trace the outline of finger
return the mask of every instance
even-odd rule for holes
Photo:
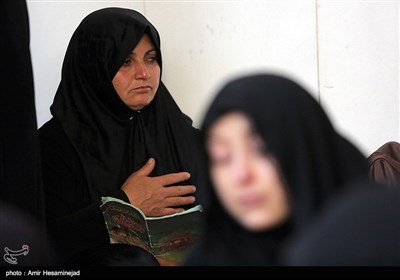
[[[179,196],[181,197],[172,197],[166,198],[163,202],[165,203],[166,207],[174,207],[186,205],[191,204],[195,202],[195,197],[193,196],[189,196],[185,197]]]
[[[166,186],[187,180],[190,178],[190,173],[186,172],[181,172],[177,173],[172,173],[159,176],[153,178],[157,179],[158,183],[164,186]]]
[[[184,186],[173,186],[165,187],[164,190],[165,197],[175,197],[182,196],[195,193],[196,191],[196,187],[192,185],[186,185]]]
[[[150,174],[153,170],[155,166],[155,160],[152,158],[150,158],[140,169],[135,172],[137,175],[146,176],[150,175]]]

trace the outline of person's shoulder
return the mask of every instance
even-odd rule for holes
[[[189,116],[182,112],[183,117],[185,121],[186,122],[191,126],[193,126],[193,121]]]
[[[189,116],[184,113],[182,113],[184,121],[189,125],[191,130],[193,133],[195,137],[200,137],[200,133],[201,133],[200,129],[196,127],[193,125],[193,121]]]
[[[51,150],[60,150],[64,152],[69,152],[73,149],[72,144],[66,134],[60,122],[53,118],[52,118],[41,126],[38,130],[39,138],[41,147]]]
[[[51,118],[51,119],[44,123],[38,130],[39,135],[41,138],[43,137],[66,136],[63,129],[61,125],[55,118]]]
[[[46,122],[38,129],[39,137],[42,139],[47,138],[45,139],[49,139],[60,141],[68,141],[68,138],[60,122],[54,118],[52,118]]]

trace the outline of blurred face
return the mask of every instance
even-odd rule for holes
[[[276,165],[273,159],[267,156],[264,151],[264,144],[260,136],[253,131],[247,117],[241,113],[235,112],[222,116],[211,128],[208,135],[207,148],[211,162],[210,169],[211,177],[217,196],[228,213],[247,230],[255,232],[269,229],[284,221],[289,216],[289,208],[288,199]]]
[[[160,68],[157,59],[157,53],[148,35],[146,33],[138,43],[127,58],[114,77],[112,81],[114,87],[119,96],[125,104],[135,111],[139,110],[146,106],[153,100],[159,85],[160,79]]]

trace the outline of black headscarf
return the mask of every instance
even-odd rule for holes
[[[218,200],[212,188],[208,172],[202,176],[206,179],[201,188],[206,215],[204,239],[198,245],[188,259],[187,264],[214,265],[266,265],[275,264],[275,258],[282,242],[292,231],[308,222],[326,200],[357,179],[368,180],[367,159],[352,145],[337,133],[321,107],[310,94],[297,84],[283,77],[260,74],[237,79],[224,86],[211,104],[205,116],[201,129],[203,133],[203,143],[206,143],[207,133],[216,120],[227,112],[238,111],[247,115],[264,141],[268,152],[276,158],[288,187],[288,192],[291,202],[291,217],[286,223],[269,231],[258,233],[251,233],[245,230],[229,217]],[[210,165],[207,161],[206,171]]]
[[[183,114],[162,82],[152,102],[147,106],[138,112],[131,110],[119,97],[112,84],[112,79],[128,56],[145,33],[150,37],[157,52],[157,59],[160,66],[162,65],[159,34],[153,25],[142,15],[134,10],[119,8],[105,8],[92,13],[83,20],[74,33],[70,41],[65,57],[62,70],[62,78],[51,109],[53,116],[61,123],[64,130],[76,150],[84,168],[92,198],[97,198],[121,187],[127,177],[142,166],[152,156],[156,161],[156,167],[151,175],[155,176],[172,172],[187,171],[194,174],[194,159],[192,151],[194,129],[189,118]]]

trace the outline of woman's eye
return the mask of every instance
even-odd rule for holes
[[[129,58],[125,60],[123,64],[123,66],[130,66],[132,63],[132,59]]]
[[[146,61],[150,63],[158,62],[157,61],[157,57],[155,56],[151,56],[147,58],[146,57]]]
[[[230,156],[228,155],[220,155],[222,156],[217,156],[211,157],[211,164],[214,165],[218,165],[220,166],[229,164],[230,160]]]

